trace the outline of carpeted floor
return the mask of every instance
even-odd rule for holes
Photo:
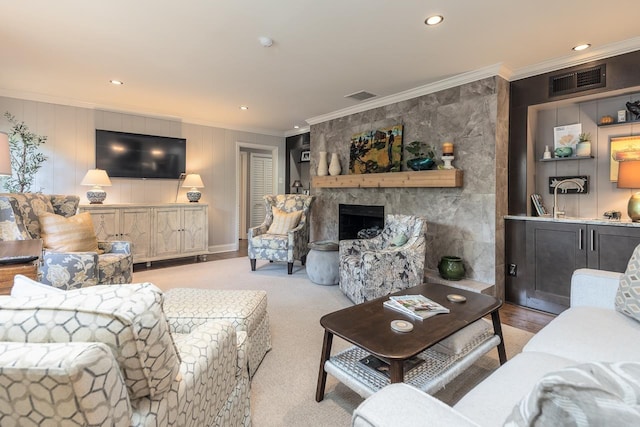
[[[285,263],[258,262],[258,269],[251,273],[247,257],[192,264],[138,272],[134,273],[134,282],[150,282],[165,290],[176,287],[186,287],[220,289],[262,289],[267,291],[273,348],[266,356],[252,381],[251,404],[253,423],[254,427],[279,426],[350,426],[351,413],[363,399],[328,375],[325,399],[319,403],[314,401],[323,333],[318,319],[325,314],[352,305],[336,286],[318,286],[308,280],[304,268],[296,263],[293,275],[287,275]],[[469,390],[499,366],[497,353],[494,349],[435,396],[449,404],[453,404]],[[508,358],[517,354],[531,337],[531,333],[503,325],[503,330]],[[333,346],[334,353],[349,346],[337,337]]]

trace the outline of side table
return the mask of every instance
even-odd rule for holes
[[[321,285],[334,285],[338,284],[339,278],[339,246],[337,242],[331,241],[318,241],[307,244],[310,250],[307,256],[306,263],[306,271],[309,278],[313,283]]]
[[[15,275],[20,274],[35,280],[38,280],[38,271],[39,261],[42,250],[42,240],[38,239],[31,239],[33,240],[0,241],[0,295],[5,295],[10,294],[12,288]],[[22,258],[24,261],[20,262]]]

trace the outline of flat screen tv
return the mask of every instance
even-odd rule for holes
[[[105,170],[110,177],[139,178],[153,178],[178,179],[181,173],[185,173],[186,159],[186,139],[119,132],[96,129],[96,168]]]

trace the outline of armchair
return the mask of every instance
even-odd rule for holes
[[[44,283],[66,290],[99,284],[120,283],[132,283],[133,259],[129,241],[111,241],[109,242],[98,242],[98,247],[105,253],[87,252],[57,252],[45,249],[43,251],[40,280]],[[0,194],[0,240],[21,240],[42,238],[38,216],[44,213],[54,213],[68,218],[76,214],[80,197],[72,195],[46,195],[38,193],[16,193],[12,194]]]
[[[383,296],[403,289],[418,285],[423,282],[426,248],[425,235],[427,223],[425,219],[417,216],[399,215],[387,215],[383,231],[376,237],[368,239],[343,240],[339,242],[339,286],[343,293],[353,302],[357,304]]]
[[[266,218],[260,226],[250,228],[248,232],[248,255],[253,272],[256,268],[256,259],[264,259],[272,261],[286,261],[288,265],[288,274],[292,274],[294,261],[299,260],[305,265],[309,239],[309,220],[308,215],[314,196],[294,194],[286,195],[268,195],[264,196],[266,211]],[[285,216],[290,213],[301,212],[296,225],[287,231],[283,229],[274,230],[274,208],[277,216]]]
[[[195,326],[184,321],[178,334],[169,325],[162,308],[164,297],[161,291],[150,283],[99,286],[27,297],[7,297],[0,299],[0,383],[6,386],[0,394],[0,418],[2,425],[52,425],[166,426],[187,427],[212,426],[250,426],[249,382],[246,352],[246,333],[237,331],[228,321],[210,321]]]

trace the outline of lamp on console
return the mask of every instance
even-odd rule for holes
[[[201,197],[201,193],[197,188],[204,188],[203,182],[199,174],[188,174],[185,179],[182,185],[183,188],[191,188],[186,194],[189,201],[192,202],[198,202]]]
[[[111,182],[105,170],[99,169],[93,169],[88,171],[81,182],[81,185],[86,186],[92,186],[94,187],[87,192],[87,198],[90,202],[90,204],[101,204],[106,198],[106,192],[100,187],[107,186],[112,186]]]
[[[294,180],[292,187],[296,189],[296,193],[299,193],[299,189],[303,187],[303,186],[300,180]]]
[[[0,132],[0,176],[11,176],[12,172],[11,169],[10,156],[9,139],[7,134]]]
[[[640,160],[631,160],[629,161],[623,161],[619,162],[617,188],[623,188],[640,189]],[[633,222],[640,222],[640,192],[635,192],[630,198],[628,204],[628,214]]]

